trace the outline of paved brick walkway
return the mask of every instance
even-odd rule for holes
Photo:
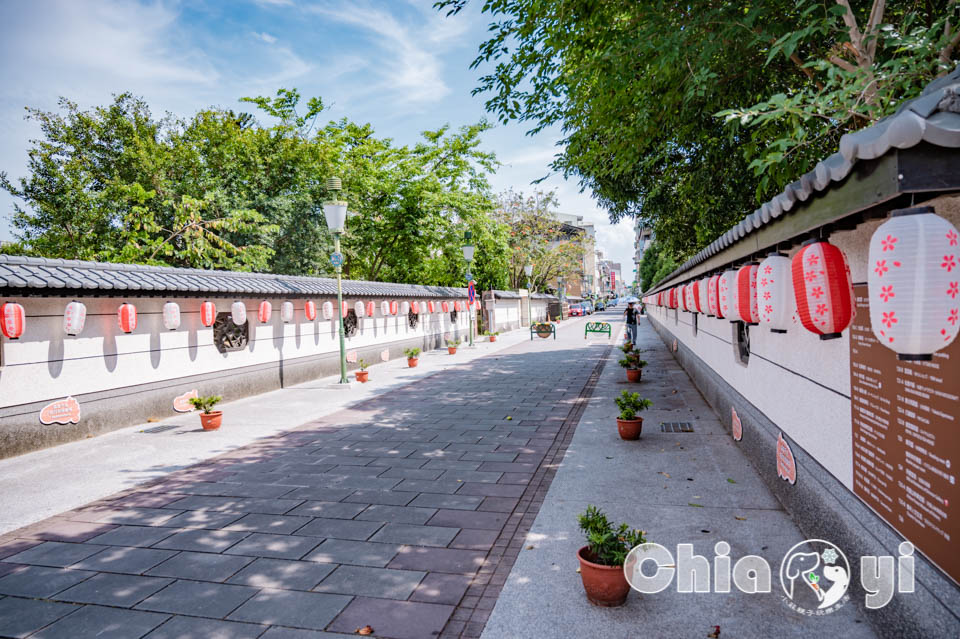
[[[41,638],[320,639],[371,625],[374,635],[393,638],[479,636],[544,497],[609,347],[583,343],[581,322],[565,325],[557,339],[524,343],[455,370],[431,376],[394,392],[143,486],[0,537],[0,636]],[[64,469],[64,481],[83,469]]]

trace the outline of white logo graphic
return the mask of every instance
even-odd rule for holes
[[[848,590],[851,574],[850,566],[844,553],[833,543],[818,539],[811,539],[798,543],[786,553],[780,567],[780,579],[782,588],[793,609],[804,612],[811,610],[824,611],[817,614],[825,614],[835,611]]]

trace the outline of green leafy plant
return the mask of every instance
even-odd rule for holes
[[[404,353],[408,359],[417,359],[421,353],[421,349],[416,347],[412,348],[408,348],[404,350]]]
[[[365,359],[360,359],[358,363],[358,366],[361,371],[364,371],[369,367],[370,363],[364,360]]]
[[[622,391],[621,395],[615,399],[615,403],[620,410],[619,419],[626,420],[636,419],[638,413],[652,406],[652,400],[641,398],[637,392]]]
[[[208,396],[202,397],[190,398],[190,402],[196,409],[201,410],[207,414],[213,413],[212,409],[222,400],[222,396]]]
[[[490,331],[488,330],[483,333],[484,336],[497,336],[501,333],[498,331]]]
[[[461,340],[459,339],[446,339],[446,345],[450,348],[456,348],[461,344]]]
[[[613,523],[609,521],[605,514],[593,505],[589,505],[585,511],[578,516],[579,529],[585,534],[591,556],[590,559],[596,563],[609,566],[622,566],[630,550],[636,546],[645,543],[644,531],[637,529],[631,529],[627,524],[622,523],[615,527]]]

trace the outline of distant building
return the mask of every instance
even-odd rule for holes
[[[584,245],[578,273],[566,278],[564,284],[565,294],[569,297],[590,297],[597,294],[596,290],[598,278],[595,247],[596,243],[596,231],[593,223],[585,222],[582,215],[576,215],[560,213],[553,213],[554,217],[564,225],[564,229],[570,237],[582,234]],[[559,282],[554,281],[549,284],[555,288],[559,288]]]

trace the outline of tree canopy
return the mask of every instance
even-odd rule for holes
[[[493,21],[472,67],[483,70],[474,93],[486,96],[486,108],[500,120],[528,122],[532,134],[557,125],[562,131],[561,150],[551,169],[578,180],[609,212],[611,221],[634,215],[653,227],[662,251],[677,260],[690,256],[837,147],[840,135],[867,125],[892,112],[902,100],[915,96],[927,82],[955,67],[958,54],[960,6],[956,0],[928,1],[770,0],[762,2],[635,0],[628,2],[597,2],[593,0],[485,0],[481,8]],[[434,4],[440,11],[459,12],[470,0],[441,0]]]

